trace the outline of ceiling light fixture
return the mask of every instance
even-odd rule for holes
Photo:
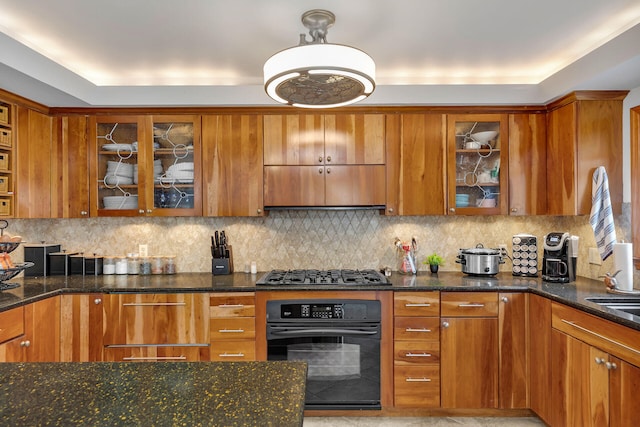
[[[264,66],[264,83],[267,94],[277,102],[303,108],[333,108],[355,103],[369,96],[375,88],[375,64],[372,58],[363,51],[349,46],[327,43],[326,37],[328,28],[335,23],[335,15],[329,11],[316,9],[305,12],[302,16],[302,22],[313,39],[309,42],[304,34],[300,34],[300,42],[298,46],[286,49],[275,54],[267,60]]]

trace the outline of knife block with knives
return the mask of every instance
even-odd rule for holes
[[[212,274],[217,275],[227,275],[233,273],[233,265],[232,246],[227,244],[227,238],[224,231],[218,232],[217,229],[211,238],[212,246],[211,245],[212,261]]]

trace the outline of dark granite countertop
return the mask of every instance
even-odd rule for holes
[[[213,275],[209,273],[182,273],[174,275],[123,276],[51,276],[44,278],[20,278],[11,280],[21,285],[17,288],[0,292],[0,311],[37,301],[61,293],[83,293],[146,292],[150,293],[177,292],[247,292],[280,290],[284,291],[319,290],[335,293],[341,290],[400,291],[422,291],[426,290],[449,291],[472,291],[529,292],[540,295],[635,329],[640,330],[640,317],[603,307],[591,302],[585,298],[608,296],[606,297],[625,299],[625,295],[615,295],[607,293],[603,282],[582,277],[569,284],[547,283],[538,278],[515,277],[508,273],[501,273],[493,277],[480,277],[468,276],[458,272],[441,272],[434,276],[427,272],[422,272],[417,275],[403,275],[395,273],[390,277],[391,285],[339,285],[259,286],[254,284],[265,272],[257,274],[236,273],[229,275]]]
[[[306,372],[306,364],[302,362],[171,362],[149,363],[130,362],[52,363],[0,363],[0,418],[11,425],[92,426],[276,426],[302,426],[303,418]]]

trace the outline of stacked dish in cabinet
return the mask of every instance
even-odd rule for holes
[[[194,162],[178,162],[168,167],[166,173],[159,179],[163,183],[193,183],[194,179]]]

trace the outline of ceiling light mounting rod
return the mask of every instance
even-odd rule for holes
[[[307,28],[312,39],[309,43],[307,40],[305,34],[300,34],[300,45],[327,43],[327,38],[326,38],[328,30],[335,22],[335,16],[332,12],[318,9],[314,9],[306,12],[302,15],[302,23]]]
[[[302,23],[309,31],[311,42],[304,34],[300,34],[299,45],[280,51],[269,58],[264,64],[264,85],[266,93],[277,102],[303,108],[333,108],[355,103],[369,96],[375,88],[375,63],[371,57],[361,50],[349,46],[327,43],[327,31],[335,22],[335,14],[325,10],[313,9],[302,14]]]

